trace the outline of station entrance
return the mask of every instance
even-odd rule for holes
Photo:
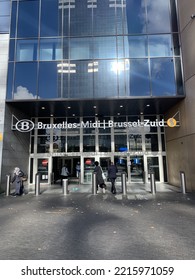
[[[107,179],[107,172],[110,162],[114,162],[118,170],[116,181],[120,182],[122,173],[126,173],[128,183],[148,183],[150,179],[150,173],[154,171],[156,181],[163,182],[167,182],[166,163],[165,136],[164,127],[158,125],[158,121],[162,120],[162,116],[156,116],[130,116],[118,117],[88,118],[50,118],[45,119],[37,118],[35,121],[35,125],[39,122],[43,123],[49,128],[45,129],[35,130],[31,137],[31,152],[29,161],[30,170],[29,172],[30,184],[34,184],[35,175],[39,172],[41,180],[41,184],[51,184],[60,180],[61,168],[65,163],[69,171],[69,176],[70,180],[76,180],[76,165],[80,161],[80,183],[85,184],[91,184],[95,161],[99,162]],[[145,119],[153,121],[150,126],[139,126],[144,123]],[[57,128],[50,129],[48,123],[55,124]]]

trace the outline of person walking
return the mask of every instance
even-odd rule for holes
[[[11,196],[19,196],[23,194],[24,189],[22,177],[24,176],[24,174],[22,170],[21,171],[19,167],[15,167],[13,177],[11,181],[12,185],[15,181],[15,192],[11,194],[13,195]]]
[[[98,185],[102,190],[104,194],[106,189],[107,188],[103,178],[103,172],[101,166],[100,166],[98,161],[95,161],[95,167],[94,171],[96,174],[96,188],[98,193]]]
[[[68,168],[67,168],[66,164],[62,167],[61,172],[61,184],[62,186],[62,181],[63,179],[67,179],[69,174]]]
[[[115,180],[116,180],[118,170],[117,169],[116,164],[115,166],[113,162],[112,161],[108,168],[108,178],[110,179],[111,183],[111,192],[114,194],[116,194]]]

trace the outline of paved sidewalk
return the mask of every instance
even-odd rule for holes
[[[21,197],[8,197],[0,195],[0,260],[9,260],[23,259],[58,260],[66,259],[75,260],[91,260],[95,259],[110,260],[123,260],[127,259],[142,260],[162,259],[169,260],[186,260],[195,259],[195,194],[191,193],[185,195],[167,188],[157,192],[155,196],[148,192],[128,194],[126,198],[120,194],[114,196],[108,191],[104,194],[93,195],[89,192],[71,192],[66,197],[62,194],[61,190],[57,189],[53,192],[47,190],[39,196],[30,193]]]

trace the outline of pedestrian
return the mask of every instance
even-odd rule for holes
[[[67,167],[66,164],[62,167],[61,172],[61,184],[62,186],[62,181],[63,179],[67,179],[69,175],[69,172]]]
[[[80,176],[80,162],[77,162],[76,169],[76,177],[79,178]]]
[[[115,180],[116,180],[118,170],[117,169],[116,164],[115,166],[113,162],[112,161],[108,168],[108,177],[111,182],[111,192],[114,194],[116,194]]]
[[[107,188],[103,178],[103,172],[101,166],[100,166],[98,161],[95,161],[95,167],[94,171],[96,174],[96,189],[98,193],[98,185],[102,190],[104,194],[106,189]]]
[[[15,192],[11,194],[13,195],[11,196],[19,196],[23,194],[24,190],[23,182],[22,178],[24,175],[23,171],[18,167],[15,167],[12,180],[11,181],[12,185],[15,181]]]

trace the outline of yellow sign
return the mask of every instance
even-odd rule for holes
[[[177,121],[173,118],[169,118],[167,121],[167,125],[170,127],[175,127],[177,125]]]
[[[4,134],[0,133],[0,141],[4,140],[3,139],[3,135]]]

